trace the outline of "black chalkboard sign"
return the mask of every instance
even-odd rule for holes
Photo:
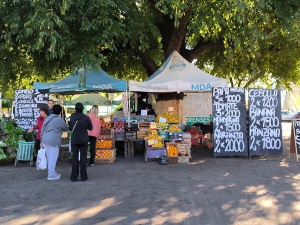
[[[36,89],[32,90],[28,90],[24,89],[26,90],[15,90],[15,106],[14,117],[18,125],[24,129],[24,130],[31,129],[35,124],[36,126],[36,118],[40,116],[39,112],[39,108],[43,106],[47,106],[47,105],[49,98],[49,91],[48,89],[44,90],[38,90]]]
[[[248,145],[247,130],[246,115],[245,96],[245,92],[244,88],[217,88],[213,88],[213,119],[214,141],[214,156],[248,156]]]
[[[300,154],[300,120],[293,120],[293,126],[294,130],[293,128],[294,134],[293,133],[294,137],[295,145],[296,148],[295,150],[296,150],[297,155]]]
[[[281,155],[283,152],[282,139],[281,116],[281,99],[280,90],[262,89],[257,89],[251,88],[248,93],[249,101],[249,151],[250,155]]]

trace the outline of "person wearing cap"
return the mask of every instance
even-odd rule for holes
[[[72,182],[76,182],[79,174],[79,165],[80,165],[80,169],[81,181],[85,181],[89,179],[88,178],[86,168],[86,163],[88,144],[89,138],[88,133],[88,129],[90,132],[93,128],[93,125],[89,117],[82,112],[84,108],[82,103],[77,103],[75,106],[75,112],[70,116],[70,120],[69,125],[72,132],[71,139],[71,150],[73,154],[72,165],[72,170],[70,178]],[[79,162],[79,151],[80,153],[80,164]]]
[[[46,153],[48,168],[48,175],[47,179],[50,180],[56,180],[61,178],[60,174],[56,173],[55,168],[56,170],[56,163],[58,158],[59,150],[61,143],[61,136],[63,132],[64,131],[68,131],[69,127],[60,116],[62,109],[63,108],[59,105],[54,105],[52,109],[53,110],[53,114],[49,115],[45,120],[42,127],[41,132],[41,137],[40,141],[41,143],[41,147],[44,147]]]

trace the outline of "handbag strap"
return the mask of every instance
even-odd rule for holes
[[[55,116],[51,118],[47,123],[46,125],[45,123],[45,129],[46,127],[49,123],[50,121],[56,117],[58,116]]]
[[[78,121],[79,120],[77,120],[72,130],[72,134],[74,130]]]

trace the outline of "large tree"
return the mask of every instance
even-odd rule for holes
[[[256,80],[263,80],[270,76],[279,84],[288,84],[288,82],[298,80],[299,44],[299,16],[300,0],[226,0],[222,1],[214,0],[139,0],[135,1],[125,0],[34,0],[14,0],[2,2],[0,6],[0,21],[2,25],[0,41],[1,52],[0,64],[4,69],[0,71],[1,79],[5,74],[6,79],[14,79],[15,74],[23,74],[28,76],[32,73],[43,75],[42,79],[50,78],[78,66],[91,66],[95,68],[102,67],[108,72],[122,78],[141,79],[154,73],[174,49],[190,62],[197,60],[198,67],[205,69],[220,77],[226,77],[235,86],[248,86]]]

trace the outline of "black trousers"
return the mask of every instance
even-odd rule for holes
[[[79,171],[81,176],[81,181],[85,181],[89,178],[87,176],[86,165],[86,161],[87,155],[88,143],[84,144],[76,144],[71,146],[72,152],[73,154],[72,165],[71,180],[76,182],[79,174]],[[80,150],[80,163],[78,157],[79,153]],[[80,165],[80,172],[79,170],[79,164]]]
[[[38,150],[40,150],[40,141],[41,140],[37,139],[36,138],[34,146],[36,155],[38,154]]]
[[[93,136],[89,136],[90,148],[90,162],[88,163],[93,164],[94,164],[95,153],[96,143],[97,138]]]

